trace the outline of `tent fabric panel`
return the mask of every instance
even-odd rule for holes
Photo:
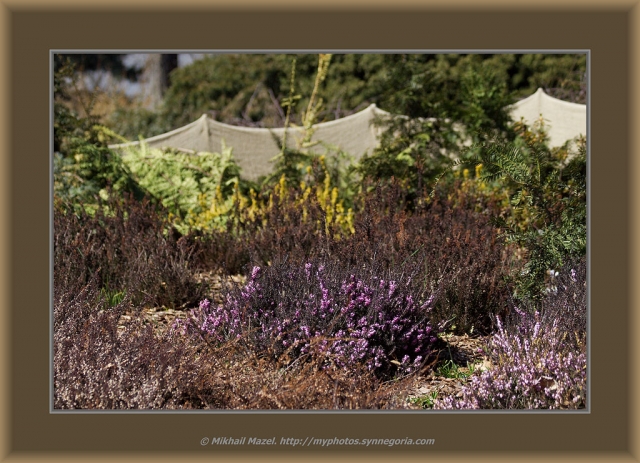
[[[271,129],[239,127],[221,123],[203,115],[197,121],[167,133],[143,140],[152,148],[170,148],[194,152],[222,152],[224,140],[225,146],[232,148],[233,157],[241,168],[244,177],[250,180],[257,180],[260,176],[269,174],[273,168],[273,160],[279,153],[278,143],[274,139],[274,135],[281,141],[284,133],[284,128]],[[322,154],[337,149],[347,153],[357,160],[367,152],[371,153],[378,144],[381,129],[372,125],[373,119],[377,116],[389,116],[389,113],[378,108],[373,104],[364,110],[337,120],[315,124],[312,142],[319,142],[308,149],[315,154]],[[540,88],[532,95],[510,106],[509,111],[515,122],[522,118],[531,126],[542,114],[547,125],[551,146],[556,147],[577,136],[586,134],[586,106],[563,101],[549,96]],[[287,130],[287,147],[296,148],[304,135],[303,128],[292,127]],[[138,146],[140,142],[110,145],[110,148],[124,148],[130,146]]]
[[[227,147],[231,147],[233,157],[242,170],[242,176],[250,180],[257,180],[260,176],[269,174],[273,168],[272,159],[279,154],[280,150],[269,129],[251,129],[235,127],[209,119],[208,123],[210,131],[210,152],[222,152],[223,144]]]
[[[234,159],[241,168],[244,177],[251,180],[257,180],[260,176],[269,174],[273,167],[273,160],[280,152],[279,145],[274,139],[274,135],[281,141],[284,133],[284,128],[271,129],[238,127],[215,121],[204,115],[195,122],[173,131],[144,140],[147,145],[153,148],[172,148],[197,152],[222,152],[223,146],[231,147]],[[372,152],[377,145],[379,129],[372,126],[371,122],[375,116],[389,114],[371,105],[365,110],[338,120],[315,124],[311,142],[318,142],[308,150],[315,154],[323,154],[330,150],[339,149],[358,159],[368,152]],[[287,147],[295,149],[304,137],[304,129],[297,127],[287,128]],[[109,146],[113,148],[123,148],[131,146],[138,146],[141,142],[134,142]]]
[[[586,105],[577,104],[557,99],[546,94],[540,87],[534,94],[512,105],[510,113],[514,120],[519,121],[522,117],[527,124],[531,125],[542,116],[549,134],[549,143],[551,147],[557,147],[580,135],[586,135],[587,131]]]
[[[153,148],[169,148],[184,149],[194,151],[208,151],[207,117],[204,114],[201,118],[191,123],[177,129],[152,137],[144,139],[144,143]],[[109,148],[116,149],[139,146],[140,141],[108,145]]]
[[[324,124],[318,124],[312,137],[312,141],[319,141],[334,147],[351,155],[356,159],[360,159],[365,153],[371,154],[378,144],[378,138],[380,130],[372,125],[373,120],[377,115],[389,113],[378,110],[374,104],[363,111],[336,121],[332,121]],[[320,155],[325,152],[327,148],[319,143],[310,150]]]

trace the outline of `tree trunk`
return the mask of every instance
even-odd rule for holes
[[[141,81],[144,86],[143,94],[146,105],[149,109],[156,109],[160,104],[166,91],[170,85],[170,73],[178,67],[178,54],[149,54],[144,69]]]
[[[162,54],[161,57],[161,89],[163,97],[171,83],[170,74],[172,71],[178,67],[178,54]]]

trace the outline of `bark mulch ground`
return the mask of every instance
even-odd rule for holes
[[[459,336],[450,334],[442,336],[444,347],[439,350],[437,360],[433,362],[430,370],[422,375],[416,376],[408,394],[409,401],[436,394],[440,399],[446,396],[462,397],[462,387],[468,382],[469,366],[476,371],[491,369],[492,365],[488,353],[487,345],[490,337],[472,337],[466,334]],[[458,374],[453,373],[454,368]]]

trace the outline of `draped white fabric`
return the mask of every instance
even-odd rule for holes
[[[223,143],[233,149],[232,154],[247,179],[255,179],[270,172],[273,164],[271,160],[280,153],[274,134],[281,142],[283,138],[284,128],[271,129],[239,127],[221,123],[204,115],[193,123],[163,134],[143,140],[150,148],[170,148],[198,152],[221,152]],[[375,116],[389,114],[372,105],[364,110],[338,120],[315,124],[311,143],[317,143],[309,148],[310,152],[322,154],[331,149],[344,151],[358,160],[367,152],[371,153],[377,144],[378,129],[371,124]],[[300,128],[288,128],[287,133],[287,146],[294,148],[302,141],[305,132]],[[140,142],[109,145],[115,149],[137,146]]]
[[[554,147],[563,145],[567,141],[581,135],[587,136],[587,116],[586,105],[573,103],[554,98],[546,94],[540,87],[534,94],[512,105],[510,109],[511,118],[515,121],[519,121],[522,117],[527,125],[531,126],[542,116],[549,135],[549,146]]]
[[[195,152],[221,152],[224,144],[233,149],[232,153],[245,178],[255,180],[260,176],[271,172],[273,164],[272,160],[280,151],[274,136],[281,141],[283,137],[284,129],[247,128],[220,123],[204,115],[196,121],[173,131],[143,140],[151,148],[172,148]],[[532,125],[542,115],[550,137],[550,146],[555,147],[579,135],[586,135],[587,124],[586,117],[586,105],[575,104],[548,96],[542,89],[538,89],[534,94],[512,105],[509,110],[514,122],[523,118],[528,125]],[[333,121],[315,124],[311,141],[317,143],[308,150],[319,155],[325,153],[330,149],[343,151],[357,159],[361,158],[366,152],[371,153],[378,143],[379,129],[371,124],[376,116],[390,115],[373,104],[361,112]],[[289,128],[287,132],[287,146],[294,148],[301,142],[305,132],[300,128]],[[140,142],[110,145],[110,148],[118,149],[137,146]]]

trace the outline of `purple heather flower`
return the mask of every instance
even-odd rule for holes
[[[430,308],[435,298],[435,295],[432,294],[425,302],[422,307],[425,309],[426,309]]]
[[[194,313],[194,328],[201,328],[204,333],[221,341],[246,333],[248,328],[253,340],[263,343],[274,339],[283,348],[292,348],[303,354],[309,350],[311,336],[334,338],[329,344],[325,339],[320,345],[320,349],[329,353],[337,365],[348,368],[355,362],[362,362],[370,369],[382,368],[389,359],[388,355],[393,348],[403,359],[404,367],[397,369],[401,373],[406,373],[412,368],[416,368],[430,352],[429,345],[437,339],[432,335],[433,329],[429,324],[417,325],[419,313],[410,294],[397,293],[402,282],[379,280],[381,290],[388,284],[388,291],[376,291],[368,285],[368,280],[362,280],[353,275],[341,281],[324,279],[325,266],[319,265],[317,274],[318,284],[308,288],[301,298],[272,300],[274,292],[263,290],[273,284],[271,273],[266,273],[261,282],[254,281],[261,275],[260,267],[254,267],[249,280],[238,293],[228,294],[225,304],[213,308],[208,300],[202,301]],[[292,278],[285,270],[278,278],[283,279],[277,293],[290,290],[288,284],[297,272],[290,271]],[[307,262],[301,270],[310,278],[313,264]],[[331,315],[339,310],[342,315],[338,317]]]
[[[390,281],[389,286],[389,292],[388,294],[389,298],[393,298],[392,297],[395,292],[397,286],[395,281]]]

